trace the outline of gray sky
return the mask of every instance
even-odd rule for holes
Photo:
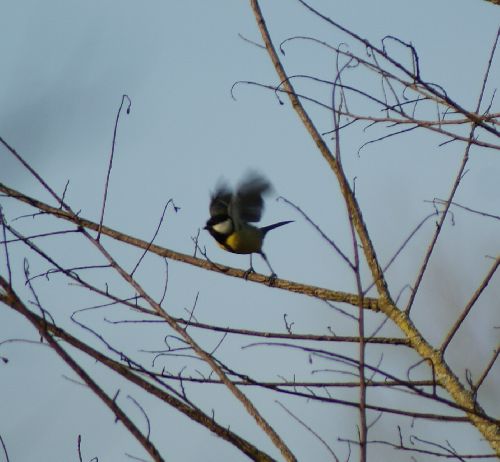
[[[116,112],[124,92],[132,99],[131,115],[121,117],[105,221],[108,226],[144,239],[151,238],[166,202],[172,197],[181,210],[176,214],[170,211],[156,243],[186,253],[193,253],[192,238],[207,219],[209,194],[221,175],[234,183],[249,167],[258,169],[272,180],[277,193],[298,204],[342,247],[351,251],[344,207],[334,179],[287,102],[281,106],[272,92],[242,84],[229,91],[237,80],[278,83],[266,52],[237,36],[261,42],[248,2],[194,0],[190,1],[106,2],[66,0],[0,2],[0,7],[0,134],[60,193],[69,179],[68,202],[86,218],[98,221]],[[0,431],[13,461],[48,460],[77,460],[76,435],[83,435],[84,461],[96,456],[102,461],[126,460],[125,452],[144,458],[144,453],[88,391],[62,377],[72,375],[48,348],[16,343],[1,346],[0,355],[10,360],[0,366]],[[313,4],[343,25],[378,44],[383,35],[395,35],[417,47],[424,79],[444,86],[451,97],[467,108],[474,108],[498,23],[500,9],[480,0],[450,0],[435,2],[383,1],[322,2]],[[436,147],[442,140],[425,132],[372,145],[357,153],[362,143],[373,136],[360,130],[346,133],[342,140],[343,158],[350,177],[356,177],[356,191],[382,262],[387,262],[412,229],[433,207],[424,201],[448,194],[464,148],[458,144]],[[167,309],[181,316],[200,293],[196,315],[204,322],[259,329],[282,330],[284,312],[292,319],[298,332],[324,333],[329,325],[339,334],[353,335],[356,328],[330,309],[314,301],[171,262]],[[457,212],[457,226],[447,226],[447,242],[438,248],[415,312],[415,321],[436,343],[479,283],[491,262],[484,256],[498,253],[498,224],[473,220]],[[335,254],[293,210],[282,202],[269,201],[263,223],[294,218],[297,222],[269,235],[265,250],[279,277],[345,291],[354,291],[354,281]],[[246,460],[238,452],[161,404],[143,399],[153,424],[152,437],[169,460]],[[496,151],[476,150],[456,200],[498,215],[500,165]],[[276,44],[291,36],[308,34],[336,44],[347,39],[306,12],[296,1],[263,2],[263,9]],[[333,366],[322,363],[308,364],[307,356],[243,350],[227,341],[220,354],[257,372],[261,364],[278,374],[302,373]],[[342,409],[283,400],[335,446],[337,437],[355,438],[355,413]],[[278,458],[275,450],[233,399],[218,388],[208,399],[196,387],[190,392],[202,401],[205,408]],[[273,402],[266,402],[263,393],[246,390],[292,445],[300,460],[326,460],[327,453]],[[124,313],[81,313],[81,320],[91,325],[98,321],[111,340],[132,351],[162,348],[163,332],[102,325],[103,317],[125,319]],[[331,54],[302,41],[287,44],[285,63],[290,74],[306,73],[332,79],[335,67]],[[489,316],[464,326],[460,348],[475,348],[478,362],[461,366],[464,349],[449,354],[458,370],[479,368],[499,340]],[[37,290],[58,323],[76,328],[67,318],[72,311],[96,303],[88,295],[65,285],[55,300],[52,285],[40,283]],[[396,292],[413,279],[433,229],[432,221],[414,240],[388,277]],[[4,151],[0,151],[0,182],[49,202],[41,187]],[[31,327],[17,315],[0,307],[0,341],[10,338],[37,338]],[[142,283],[157,296],[162,290],[164,263],[149,256],[139,274]],[[65,255],[68,265],[95,261],[91,250],[53,239],[44,245]],[[205,232],[199,238],[213,260],[246,269],[247,257],[221,252]],[[453,426],[450,437],[463,430],[464,450],[484,448],[476,431]],[[132,268],[140,253],[106,242],[124,265]],[[124,386],[86,359],[83,364],[100,376],[110,394]],[[320,132],[333,128],[330,115],[313,108]],[[10,220],[27,211],[13,203],[1,200]],[[485,402],[495,407],[494,379],[485,384]],[[486,297],[498,307],[498,280]],[[217,344],[219,337],[198,338],[208,348]],[[129,402],[128,410],[140,423],[141,413]],[[38,262],[33,262],[33,275],[48,269]],[[266,265],[256,257],[256,270],[266,272]],[[127,393],[138,396],[137,390],[122,388],[123,401]],[[379,425],[391,432],[396,420]],[[491,82],[498,82],[498,57]],[[167,366],[174,371],[182,367],[174,361]],[[414,358],[398,351],[393,358]],[[19,225],[30,232],[31,220]],[[417,423],[414,431],[422,431],[424,423]],[[303,83],[304,91],[317,91]],[[373,349],[374,362],[381,350]],[[353,348],[339,347],[354,354]]]

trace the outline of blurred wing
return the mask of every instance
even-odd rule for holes
[[[229,215],[233,218],[235,222],[243,221],[248,222],[255,222],[260,221],[264,207],[263,195],[271,191],[272,187],[268,180],[253,171],[247,175],[239,184],[236,192],[232,197],[229,208]]]
[[[231,202],[232,196],[232,191],[225,182],[219,182],[214,193],[211,195],[211,199],[209,209],[210,215],[211,217],[218,216],[227,216],[229,213],[229,207]]]

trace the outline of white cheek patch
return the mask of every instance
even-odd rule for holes
[[[212,229],[216,232],[223,235],[228,235],[232,233],[233,229],[232,220],[228,218],[228,219],[225,220],[212,226]]]

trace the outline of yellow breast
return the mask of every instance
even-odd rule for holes
[[[261,231],[257,228],[252,226],[248,226],[232,233],[226,240],[226,250],[236,253],[243,254],[248,254],[258,252],[261,250],[263,237]]]

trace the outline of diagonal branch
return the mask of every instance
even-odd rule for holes
[[[46,328],[49,324],[47,320],[32,313],[18,297],[9,284],[4,278],[0,276],[0,285],[6,295],[0,294],[0,300],[27,318],[51,347],[61,358],[89,387],[108,407],[138,441],[150,455],[154,461],[163,462],[164,460],[154,445],[149,440],[147,436],[143,435],[133,422],[117,404],[115,400],[109,397],[104,391],[85,371],[59,344],[50,331]]]
[[[374,247],[371,241],[359,206],[343,170],[338,160],[328,147],[297,96],[291,83],[277,54],[257,0],[249,0],[268,53],[284,89],[288,95],[294,109],[315,143],[324,159],[336,176],[349,213],[352,217],[353,224],[360,239],[365,257],[380,296],[384,299],[390,300],[390,294],[381,268],[378,261]]]
[[[442,345],[440,349],[443,354],[456,333],[469,313],[476,302],[484,290],[488,285],[491,279],[500,265],[500,256],[495,261],[490,270],[467,304],[459,318],[458,318],[449,332]]]
[[[189,418],[205,427],[239,449],[254,461],[265,462],[273,462],[273,459],[230,430],[218,424],[212,417],[205,414],[199,409],[188,405],[135,373],[128,367],[112,359],[73,336],[61,328],[49,322],[42,317],[32,312],[22,303],[6,281],[0,275],[0,284],[6,295],[0,294],[0,301],[4,303],[27,318],[40,332],[44,332],[54,339],[61,339],[78,350],[83,352],[123,377],[174,408]],[[65,357],[61,358],[67,362]]]
[[[469,155],[476,129],[480,125],[476,120],[472,123],[469,135],[469,141],[465,149],[461,164],[448,198],[445,203],[445,208],[439,221],[432,239],[425,256],[408,302],[406,310],[409,313],[421,283],[437,241],[440,235],[441,230],[459,186],[463,177],[467,163],[469,159]],[[490,55],[486,70],[484,76],[479,96],[476,108],[476,113],[479,112],[483,99],[485,90],[493,59],[497,46],[500,35],[500,29],[499,27]]]
[[[204,269],[221,273],[230,276],[250,280],[261,284],[269,285],[269,277],[256,273],[252,273],[248,276],[246,271],[215,264],[209,261],[178,252],[173,251],[117,231],[104,225],[100,228],[99,224],[78,216],[73,213],[49,205],[43,202],[21,193],[0,183],[0,191],[8,196],[32,206],[44,212],[73,223],[82,228],[98,231],[116,240],[147,250],[152,253],[172,260],[179,261]],[[325,300],[349,304],[353,306],[359,306],[359,295],[294,282],[277,278],[273,283],[273,287]],[[376,299],[368,297],[363,297],[363,307],[378,312],[378,303]]]
[[[467,390],[445,361],[440,351],[433,348],[422,335],[410,319],[408,315],[400,310],[392,300],[381,268],[378,261],[359,207],[353,192],[338,161],[328,148],[296,95],[277,54],[257,0],[250,0],[251,7],[271,61],[280,80],[289,97],[293,108],[311,136],[323,157],[336,176],[348,210],[359,238],[368,266],[371,271],[379,296],[379,309],[397,325],[409,340],[412,347],[424,359],[431,362],[436,379],[447,391],[460,407],[471,410],[466,414],[470,420],[484,436],[495,451],[500,455],[500,429],[498,425],[480,416],[485,413],[475,400],[473,394]],[[373,50],[373,46],[354,34],[347,32]],[[474,116],[467,111],[459,111],[474,120]],[[321,16],[326,20],[332,21],[325,17]],[[455,105],[457,110],[462,109]]]

